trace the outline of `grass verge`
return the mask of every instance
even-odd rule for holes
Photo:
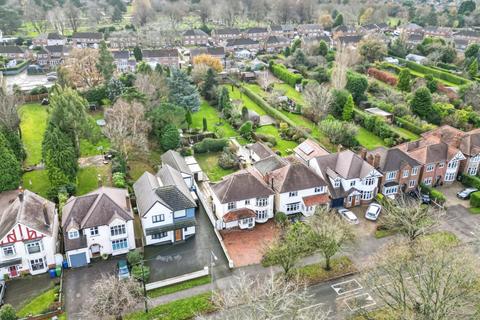
[[[221,153],[219,152],[212,152],[210,153],[195,154],[195,157],[203,172],[208,176],[211,181],[219,181],[223,177],[231,173],[235,172],[235,169],[225,169],[221,168],[218,164],[218,160]]]
[[[47,312],[49,308],[56,300],[57,295],[58,291],[58,288],[53,288],[48,290],[36,297],[27,303],[17,312],[17,316],[20,318],[26,317],[31,314],[36,315],[41,314]]]
[[[125,320],[148,320],[152,319],[173,320],[185,320],[194,318],[197,314],[204,314],[214,312],[215,308],[211,301],[211,292],[175,301],[162,305],[150,309],[148,314],[141,312],[135,312],[124,317]]]
[[[304,266],[297,268],[294,272],[299,278],[301,280],[305,281],[309,285],[310,285],[325,281],[347,274],[358,271],[357,270],[352,262],[347,256],[331,259],[331,270],[328,271],[324,269],[324,263],[318,263]]]
[[[77,176],[77,190],[76,195],[79,196],[86,194],[98,188],[98,175],[100,175],[102,182],[103,186],[111,186],[111,165],[105,165],[100,167],[94,166],[87,167],[79,169]]]
[[[154,298],[160,296],[165,295],[184,290],[194,287],[210,283],[211,281],[211,277],[209,276],[204,276],[202,277],[186,281],[172,285],[160,288],[155,289],[147,292],[148,297],[150,298]]]
[[[46,170],[37,170],[35,171],[27,172],[22,176],[23,187],[29,190],[38,194],[43,197],[48,198],[47,195],[48,191],[50,188],[50,184]]]

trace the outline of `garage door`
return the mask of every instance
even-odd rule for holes
[[[70,266],[73,268],[85,266],[87,265],[87,260],[86,253],[81,253],[77,254],[69,255],[70,259]]]
[[[343,198],[339,198],[337,199],[333,199],[331,203],[331,207],[334,208],[339,207],[343,207],[344,201],[344,199]]]

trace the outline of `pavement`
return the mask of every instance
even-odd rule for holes
[[[448,206],[446,214],[443,218],[440,224],[439,229],[452,232],[463,242],[469,242],[478,240],[480,235],[480,215],[471,214],[469,210],[465,207],[461,205]]]
[[[197,224],[196,229],[196,235],[181,243],[147,246],[144,250],[146,263],[150,268],[151,272],[149,282],[157,281],[201,270],[206,266],[209,266],[211,262],[211,252],[213,251],[218,260],[214,263],[216,271],[219,276],[225,276],[229,275],[228,262],[224,254],[220,244],[214,232],[210,221],[203,207],[200,205],[196,215]]]
[[[27,276],[19,278],[12,279],[6,282],[6,288],[5,303],[10,304],[17,310],[19,309],[26,303],[50,288],[54,285],[55,281],[59,281],[59,278],[51,279],[47,273],[33,276]]]

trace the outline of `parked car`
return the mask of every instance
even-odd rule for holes
[[[126,260],[119,260],[117,263],[117,274],[119,279],[126,279],[130,278],[130,273],[127,262]]]
[[[47,81],[52,82],[57,81],[57,76],[47,76]]]
[[[371,203],[368,207],[365,216],[365,218],[372,221],[376,221],[378,218],[382,208],[378,203]]]
[[[422,204],[430,204],[431,202],[430,196],[427,194],[422,193],[419,191],[412,191],[408,194],[413,198],[421,200]]]
[[[340,208],[339,210],[338,208],[338,213],[347,221],[352,224],[358,224],[359,222],[359,221],[355,214],[349,210],[348,210],[344,208]]]
[[[6,290],[6,285],[4,280],[0,280],[0,305],[1,307],[4,303],[4,299]]]
[[[467,188],[457,193],[457,196],[459,199],[466,200],[470,198],[471,194],[479,190],[475,188]]]

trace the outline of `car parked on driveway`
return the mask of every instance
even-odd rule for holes
[[[372,221],[376,221],[378,218],[382,209],[381,205],[380,205],[377,203],[371,203],[368,207],[366,212],[365,214],[365,218]]]
[[[0,305],[1,307],[4,303],[4,299],[6,290],[6,285],[4,280],[0,280]]]
[[[422,203],[423,204],[430,204],[431,202],[431,200],[429,194],[422,193],[419,191],[412,191],[408,194],[412,197],[416,199],[419,199]]]
[[[348,222],[352,224],[358,224],[359,222],[359,221],[355,214],[349,210],[344,208],[339,208],[338,211],[339,214]]]
[[[467,188],[457,193],[457,196],[459,199],[466,200],[470,198],[471,194],[478,191],[478,189],[474,188]]]
[[[119,260],[117,263],[117,273],[119,280],[131,278],[130,277],[130,273],[127,262],[126,260]]]

